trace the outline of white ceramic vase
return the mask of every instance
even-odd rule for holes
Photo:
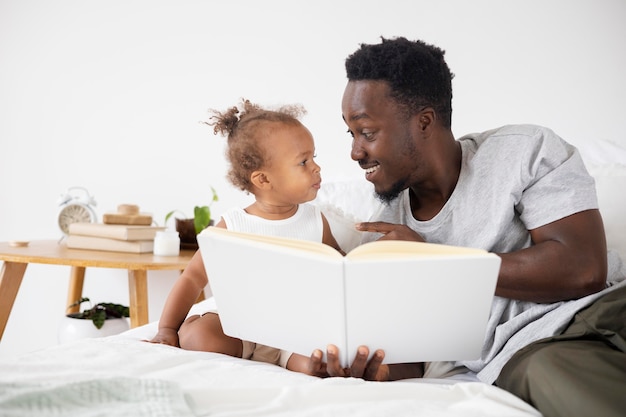
[[[115,318],[105,320],[104,324],[99,330],[93,323],[91,319],[83,319],[64,316],[60,322],[58,328],[58,340],[60,344],[86,338],[95,338],[113,335],[130,329],[128,319],[124,318]]]

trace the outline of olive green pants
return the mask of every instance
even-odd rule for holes
[[[603,296],[577,314],[562,334],[538,341],[517,352],[505,366],[497,380],[496,385],[516,395],[535,407],[546,417],[574,417],[579,416],[592,417],[626,416],[626,286]]]

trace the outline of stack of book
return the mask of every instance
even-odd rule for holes
[[[165,230],[165,227],[142,225],[110,224],[101,223],[75,223],[70,225],[69,230],[69,234],[66,239],[67,248],[82,249],[135,253],[149,253],[153,252],[154,240],[157,231]]]

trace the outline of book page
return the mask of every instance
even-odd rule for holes
[[[345,272],[347,347],[348,356],[353,358],[358,345],[366,345],[372,350],[383,349],[385,353],[384,363],[397,363],[431,361],[475,360],[480,356],[498,275],[501,258],[494,254],[488,253],[483,255],[463,255],[410,257],[380,260],[368,260],[362,259],[352,262],[346,259]]]
[[[208,233],[216,233],[234,237],[241,238],[262,243],[276,245],[295,250],[299,250],[335,258],[342,258],[342,255],[336,250],[330,246],[319,242],[271,236],[231,231],[227,229],[215,227],[210,227],[204,230]]]
[[[252,239],[246,234],[208,228],[197,237],[211,289],[220,315],[223,329],[226,335],[310,356],[314,349],[325,349],[330,342],[345,350],[345,324],[343,258],[337,251],[337,257],[268,243],[276,239]]]
[[[478,255],[487,254],[488,252],[481,249],[453,246],[421,242],[392,240],[380,240],[363,244],[354,249],[346,255],[346,258],[353,259],[388,259],[412,257],[431,257],[457,255]]]

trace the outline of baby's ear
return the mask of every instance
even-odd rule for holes
[[[260,189],[266,189],[270,186],[270,182],[267,176],[264,172],[260,171],[254,171],[251,175],[251,181],[254,186]]]

